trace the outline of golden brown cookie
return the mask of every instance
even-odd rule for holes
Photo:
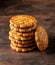
[[[23,33],[28,32],[30,32],[35,30],[37,26],[36,24],[35,26],[28,28],[24,29],[20,29],[20,27],[18,31],[22,33],[25,32]]]
[[[28,44],[35,43],[35,40],[34,39],[30,40],[23,40],[25,41],[19,40],[15,40],[14,37],[9,36],[9,40],[16,42],[14,43],[24,44]]]
[[[33,35],[32,37],[28,37],[24,38],[26,37],[21,37],[21,39],[19,39],[23,41],[27,40],[31,40],[35,37]]]
[[[26,52],[33,51],[35,48],[35,46],[33,46],[29,48],[20,48],[16,46],[11,43],[10,46],[12,49],[18,52]]]
[[[35,43],[24,44],[20,43],[22,44],[12,41],[10,42],[15,46],[22,48],[27,48],[35,45]]]
[[[16,41],[18,40],[14,41],[20,44],[25,44],[23,45],[28,44],[35,43],[35,42],[32,38],[32,40],[20,41]]]
[[[10,25],[10,29],[15,31],[19,31],[19,28],[17,28],[12,25]]]
[[[13,16],[10,20],[10,24],[11,22],[17,25],[16,26],[16,27],[25,28],[35,26],[37,23],[36,19],[34,19],[36,18],[28,15],[15,15],[17,16]]]
[[[10,24],[10,29],[15,31],[19,31],[19,28],[18,27],[14,27],[14,24]]]
[[[41,51],[45,50],[48,46],[48,35],[45,28],[44,27],[39,25],[36,30],[35,35],[35,39],[37,46],[39,49]]]
[[[34,38],[34,34],[31,38],[31,35],[30,37],[26,37],[20,36],[13,34],[15,35],[11,34],[13,35],[10,34],[9,36],[14,38],[16,40],[23,40],[21,41],[26,40],[30,40]]]
[[[35,35],[35,32],[34,31],[30,31],[32,32],[25,33],[24,32],[22,36],[25,37],[31,37]]]
[[[9,40],[15,41],[21,43],[22,41],[22,44],[30,43],[34,41],[34,36],[32,40],[32,37],[31,40],[27,39],[20,39],[22,40],[18,39],[20,40],[14,38],[13,36],[9,36]]]
[[[22,36],[23,34],[24,33],[17,32],[13,30],[10,30],[9,33],[10,36],[15,36],[13,35]]]
[[[10,27],[15,27],[13,26],[15,25],[10,23],[9,27],[12,28]]]
[[[9,40],[15,41],[14,37],[10,36],[9,35]]]
[[[17,32],[13,30],[10,30],[9,33],[10,36],[14,36],[15,35],[25,37],[32,37],[34,34],[35,36],[35,32],[33,31],[26,33]]]
[[[35,30],[37,26],[36,24],[35,26],[23,29],[16,27],[15,27],[11,25],[10,24],[10,29],[16,31],[17,32],[21,32],[21,33],[25,32],[29,32]]]

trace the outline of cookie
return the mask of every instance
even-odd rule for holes
[[[27,34],[17,33],[16,32],[11,30],[9,33],[9,36],[12,37],[17,40],[29,40],[33,38],[34,36],[34,35],[29,37],[27,36],[28,32]],[[33,34],[32,32],[31,35]],[[30,34],[30,33],[29,32],[29,34]],[[23,36],[22,37],[22,35],[23,35]],[[28,37],[25,37],[26,36]]]
[[[14,38],[10,36],[9,35],[9,40],[12,40],[12,42]]]
[[[13,30],[10,30],[9,33],[10,36],[15,36],[13,35],[21,36],[24,34],[17,32]]]
[[[35,39],[37,46],[41,52],[42,51],[45,50],[48,46],[48,35],[46,29],[44,27],[39,25],[37,28],[37,29],[35,33]]]
[[[18,29],[20,28],[15,28],[14,26],[10,26],[10,29],[16,31],[20,30]]]
[[[16,46],[15,46],[12,44],[10,44],[10,47],[14,50],[18,52],[26,52],[33,51],[35,48],[35,46],[33,46],[29,48],[20,48]]]
[[[10,30],[9,33],[10,36],[14,36],[15,35],[25,37],[32,37],[34,34],[35,36],[35,32],[33,31],[26,33],[17,32],[13,30]]]
[[[38,25],[36,25],[32,27],[23,29],[15,27],[10,25],[10,29],[16,31],[17,32],[21,32],[21,33],[25,32],[29,32],[35,30],[37,26]]]
[[[35,32],[34,31],[30,31],[32,32],[25,33],[24,32],[22,36],[25,37],[31,37],[35,35]]]
[[[15,31],[19,31],[19,28],[13,26],[15,25],[11,24],[10,25],[10,29]]]
[[[27,40],[31,40],[35,37],[33,36],[31,37],[24,38],[26,37],[21,37],[21,39],[19,39],[23,41]]]
[[[17,16],[13,16],[10,20],[10,24],[11,22],[17,25],[16,26],[16,27],[25,28],[31,27],[36,25],[37,24],[37,20],[35,19],[36,18],[28,15],[15,15]]]
[[[20,43],[22,44],[20,44],[16,42],[12,41],[10,42],[15,46],[22,48],[27,48],[35,45],[35,43],[25,44]]]
[[[15,35],[13,36],[9,36],[9,40],[10,38],[11,40],[14,39],[18,41],[21,40],[19,41],[24,41],[28,40],[26,41],[34,39],[34,36],[30,37],[24,37]],[[11,39],[11,38],[12,38],[13,39]]]
[[[25,41],[16,41],[18,40],[14,41],[20,44],[25,44],[23,45],[28,44],[35,43],[35,41],[33,39],[28,41],[27,40]]]
[[[25,40],[23,41],[19,40],[15,40],[14,37],[9,36],[9,40],[14,41],[16,43],[22,44],[26,44],[35,43],[35,40],[34,39],[30,40]]]
[[[25,32],[23,33],[27,32],[30,32],[35,30],[37,26],[37,25],[34,26],[29,28],[23,29],[19,29],[18,31],[22,33]],[[17,30],[16,29],[16,31],[17,31]]]

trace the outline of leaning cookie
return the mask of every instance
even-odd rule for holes
[[[45,28],[44,27],[39,25],[36,30],[35,35],[35,39],[37,46],[39,49],[41,51],[45,50],[48,46],[48,35]]]
[[[12,49],[18,52],[26,52],[33,51],[35,48],[35,46],[33,46],[29,48],[20,48],[16,46],[14,46],[11,42],[10,46]]]

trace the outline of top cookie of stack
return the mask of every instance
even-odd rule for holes
[[[35,18],[31,16],[27,15],[15,15],[17,16],[13,16],[10,20],[10,24],[11,22],[10,26],[12,30],[13,29],[17,31],[19,30],[21,32],[28,32],[32,30],[36,27],[37,23],[36,25],[37,22]],[[25,28],[26,30],[23,29]],[[15,27],[15,28],[14,29],[14,27]],[[18,30],[18,28],[19,28],[19,29]],[[28,29],[26,29],[26,28],[27,28]],[[22,29],[22,30],[21,31],[21,29]]]

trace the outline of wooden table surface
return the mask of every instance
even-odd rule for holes
[[[45,6],[40,6],[38,7],[34,5],[35,6],[30,7],[32,6],[25,6],[21,7],[21,10],[19,7],[19,10],[15,8],[16,9],[14,12],[14,9],[7,9],[3,10],[6,12],[3,12],[3,14],[0,12],[2,16],[0,16],[0,65],[55,65],[55,9],[51,7],[51,9],[49,6],[49,8]],[[49,39],[49,45],[47,49],[45,51],[41,52],[37,49],[35,51],[27,53],[19,53],[12,50],[9,45],[10,43],[9,39],[8,38],[9,33],[8,35],[9,31],[9,20],[11,16],[16,15],[17,14],[29,14],[35,16],[38,21],[38,24],[44,26],[46,29],[48,33]]]

